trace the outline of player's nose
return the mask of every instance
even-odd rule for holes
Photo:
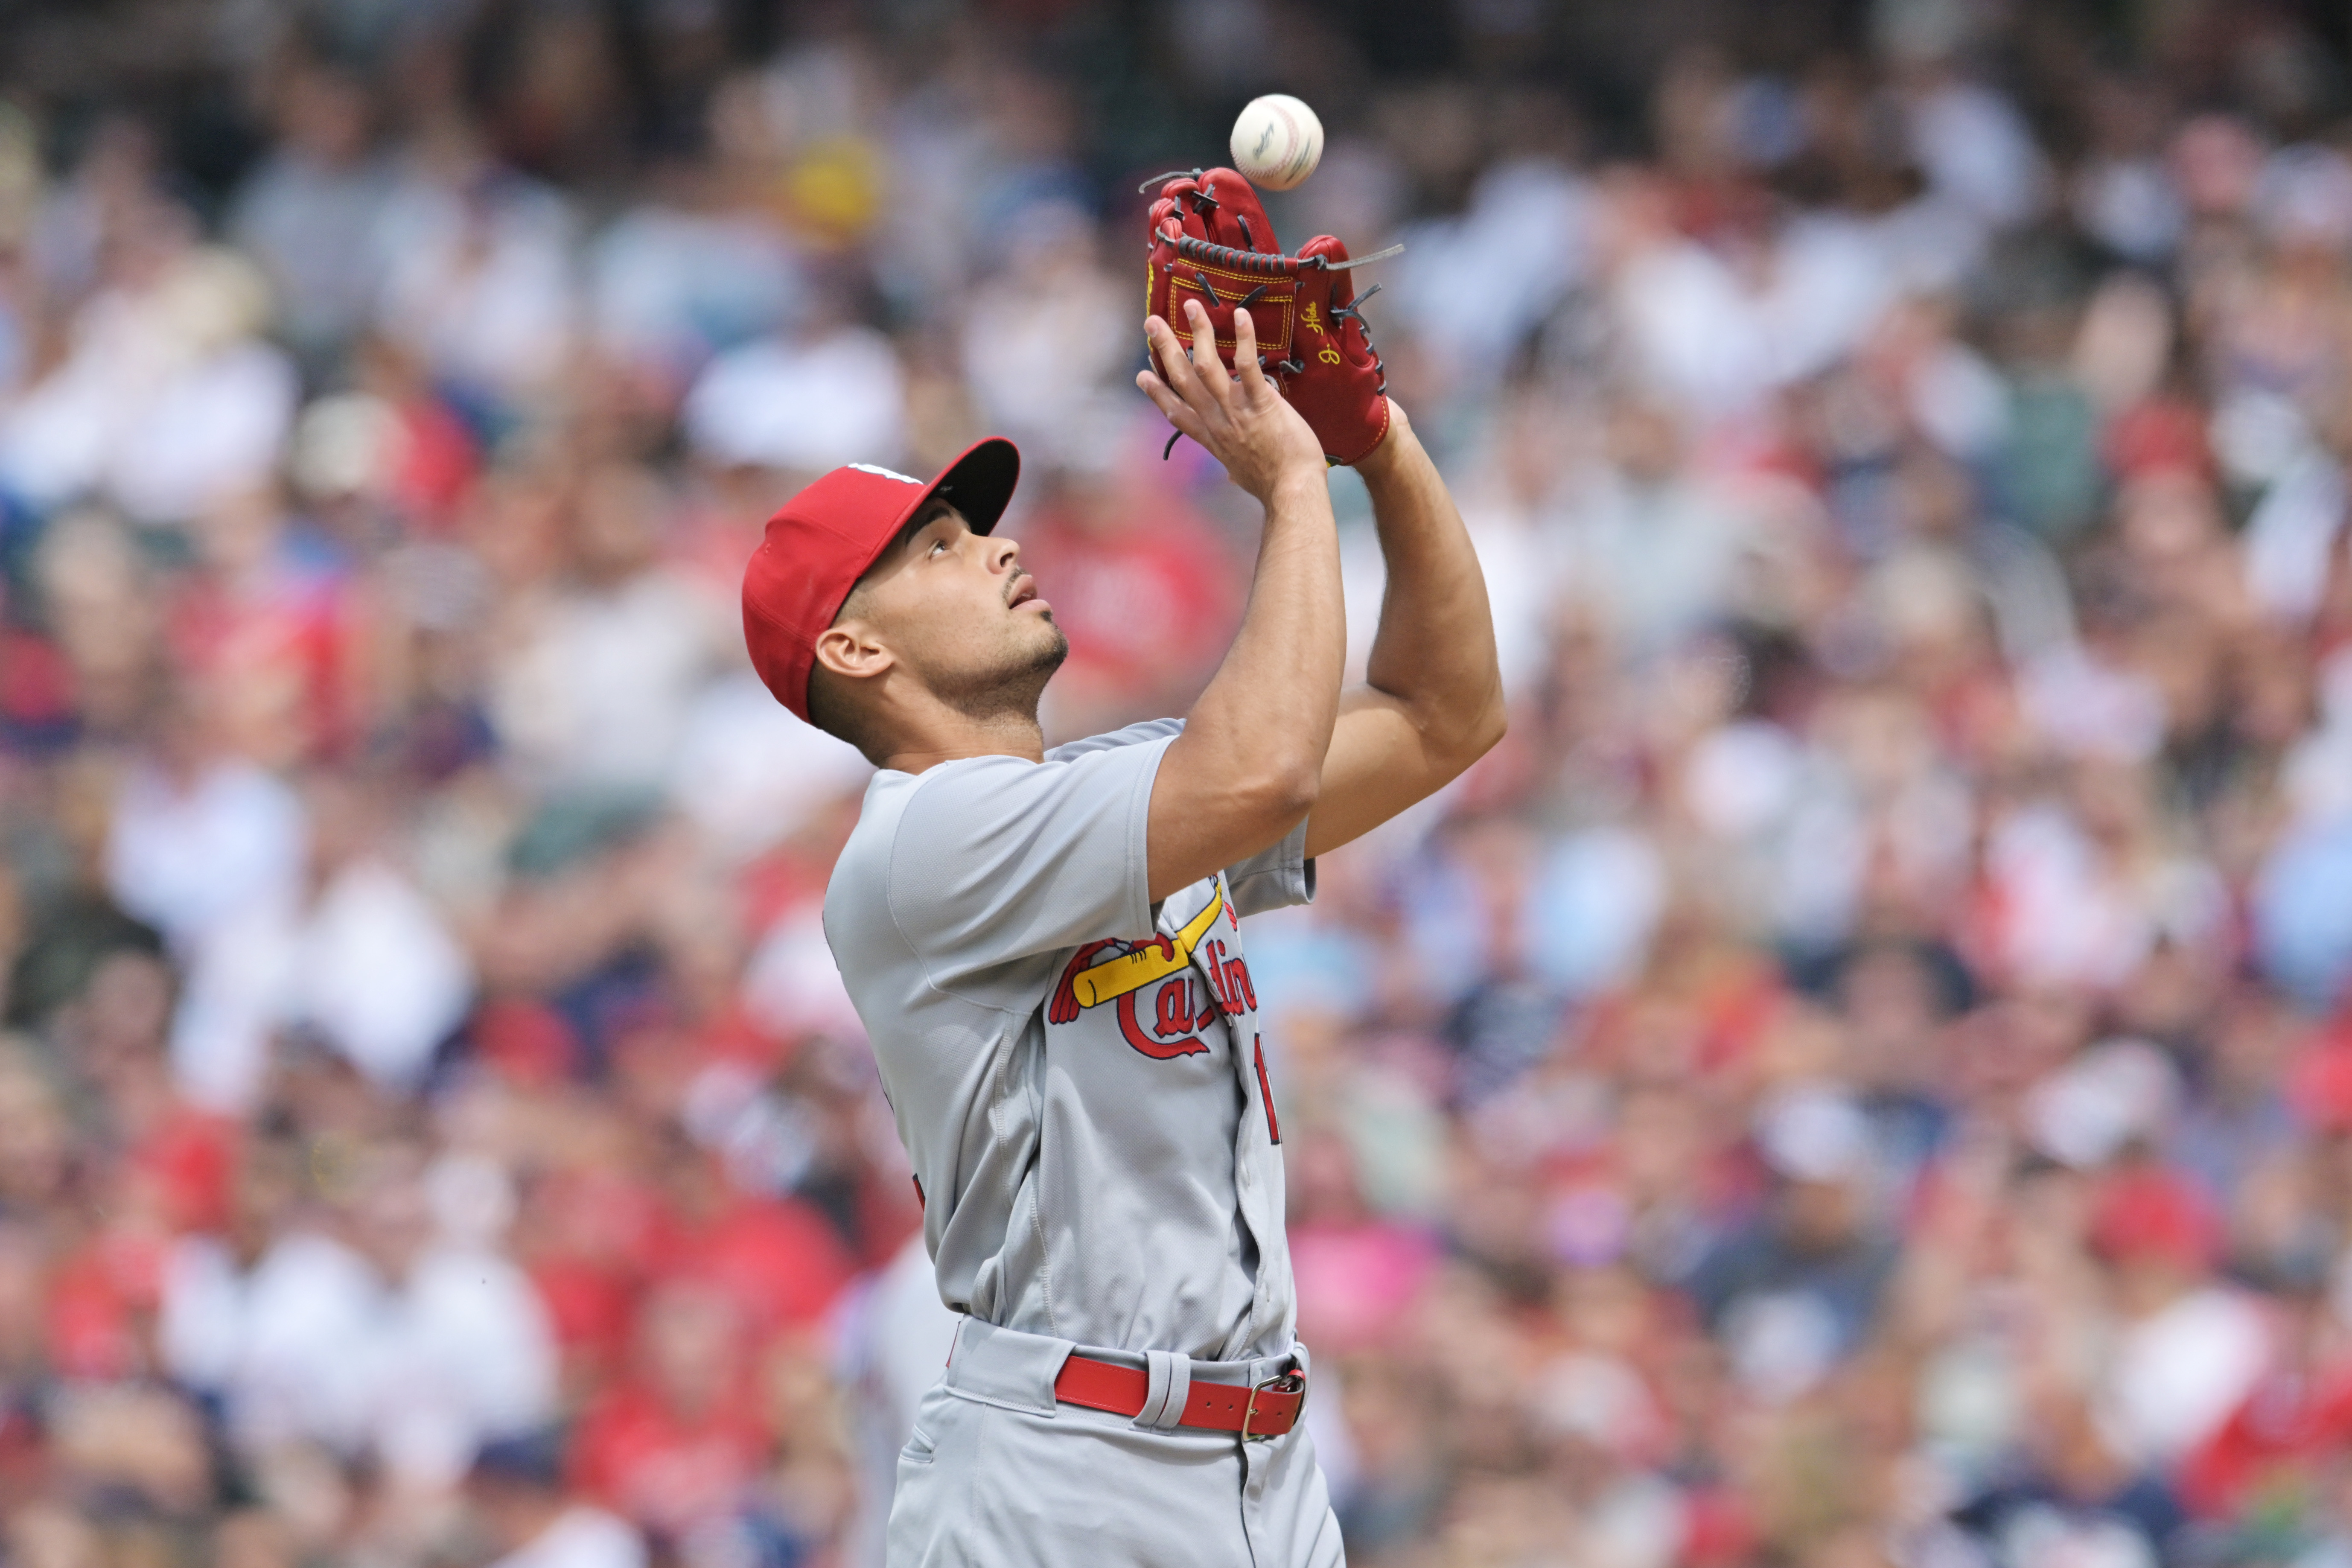
[[[999,535],[990,538],[992,571],[1000,573],[1012,571],[1018,564],[1020,546],[1017,541]]]

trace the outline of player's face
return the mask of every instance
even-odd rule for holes
[[[977,711],[1016,708],[1034,712],[1038,691],[1068,653],[1067,642],[1030,574],[1020,565],[1018,543],[1000,535],[975,535],[953,509],[944,509],[899,543],[885,568],[867,581],[861,616],[877,629],[902,666],[917,675],[928,689],[956,706]]]

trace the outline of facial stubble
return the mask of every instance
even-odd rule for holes
[[[1046,611],[1038,616],[1049,636],[1026,647],[1008,645],[1001,660],[992,661],[992,668],[975,668],[933,686],[934,694],[961,712],[982,723],[1013,719],[1034,723],[1043,690],[1068,656],[1069,645],[1066,635]]]

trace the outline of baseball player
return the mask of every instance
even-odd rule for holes
[[[959,1316],[950,1356],[899,1457],[887,1547],[892,1565],[1235,1564],[1286,1568],[1341,1563],[1342,1544],[1300,1411],[1314,1380],[1295,1330],[1277,1109],[1240,917],[1311,899],[1316,859],[1454,778],[1501,735],[1504,718],[1486,595],[1470,543],[1441,478],[1382,384],[1334,240],[1241,258],[1215,226],[1245,217],[1254,246],[1274,234],[1239,175],[1222,169],[1171,182],[1154,208],[1154,252],[1193,276],[1155,279],[1141,389],[1265,510],[1247,612],[1220,668],[1188,714],[1046,750],[1036,707],[1067,646],[1015,542],[993,533],[1019,473],[1012,444],[983,439],[929,483],[857,464],[820,478],[772,518],[744,581],[746,637],[761,676],[786,707],[859,747],[878,767],[829,886],[824,921],[911,1158],[940,1298]],[[1344,618],[1326,457],[1355,462],[1371,495],[1389,581],[1365,685],[1341,692]]]

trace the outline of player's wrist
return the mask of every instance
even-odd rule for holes
[[[1327,466],[1318,452],[1311,461],[1303,458],[1286,461],[1273,474],[1257,498],[1271,510],[1286,502],[1307,497],[1322,496],[1328,493]]]
[[[1392,398],[1386,398],[1388,418],[1383,432],[1373,447],[1350,464],[1364,479],[1369,488],[1377,487],[1394,476],[1421,447],[1402,405]]]

